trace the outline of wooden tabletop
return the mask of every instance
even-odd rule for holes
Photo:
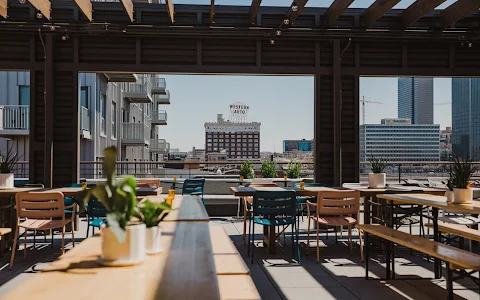
[[[281,187],[251,187],[239,186],[237,187],[230,187],[230,189],[233,195],[237,197],[241,197],[252,196],[254,195],[255,191],[285,191],[287,190]]]
[[[205,209],[200,197],[188,195],[176,195],[174,200],[172,204],[172,211],[165,217],[164,222],[178,222],[182,221],[187,222],[209,222],[209,217]],[[159,201],[163,202],[165,197],[161,196],[148,196],[145,198],[154,202]]]
[[[369,188],[368,185],[362,184],[348,184],[344,184],[344,187],[355,190],[360,191],[361,196],[375,196],[379,194],[388,193],[398,193],[396,194],[405,193],[409,193],[417,191],[423,193],[442,196],[445,194],[446,190],[442,188],[422,187],[414,186],[392,185],[388,186],[384,188]]]
[[[463,213],[480,214],[480,201],[475,201],[471,204],[460,204],[448,203],[446,197],[427,194],[381,194],[377,195],[377,199],[383,199],[391,201],[395,201],[395,203],[404,204],[412,204],[428,206],[451,211],[459,212]]]
[[[160,195],[162,192],[162,187],[152,188],[144,187],[140,187],[136,189],[136,195],[139,196],[151,196]]]

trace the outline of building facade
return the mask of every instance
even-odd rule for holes
[[[452,78],[452,149],[458,156],[467,157],[475,161],[480,161],[480,78]]]
[[[284,153],[293,152],[312,152],[313,150],[313,140],[307,140],[304,139],[300,140],[284,140],[283,143],[283,151]]]
[[[383,119],[381,124],[366,124],[360,126],[360,162],[368,162],[372,156],[378,158],[382,158],[390,162],[440,161],[440,130],[439,125],[427,124],[412,124],[403,119],[396,121],[393,119]]]
[[[170,94],[166,87],[165,79],[153,75],[117,74],[79,73],[79,105],[80,171],[81,177],[91,178],[101,176],[101,167],[94,162],[103,161],[103,148],[110,146],[116,146],[118,150],[118,160],[125,161],[163,161],[163,153],[168,153],[169,145],[165,140],[161,139],[160,126],[168,124],[166,111],[161,109],[161,105],[170,104]],[[22,161],[29,161],[29,107],[30,103],[29,72],[0,72],[0,152],[4,153],[11,146],[20,156]],[[123,166],[125,174],[131,171],[129,166]]]
[[[452,127],[446,127],[446,129],[440,131],[440,160],[443,161],[450,161],[452,156]]]
[[[434,120],[433,93],[433,78],[419,78],[410,77],[406,78],[398,78],[398,118],[410,119],[413,124],[433,124]]]
[[[207,160],[209,153],[221,153],[224,149],[228,159],[233,160],[237,160],[260,159],[260,129],[261,123],[257,122],[234,123],[223,119],[223,114],[217,114],[217,122],[205,122],[205,146]]]

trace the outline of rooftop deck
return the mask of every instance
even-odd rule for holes
[[[432,263],[418,253],[410,254],[408,250],[398,250],[396,263],[397,280],[386,281],[379,279],[385,277],[385,267],[380,252],[373,253],[370,268],[370,280],[366,281],[364,277],[364,269],[358,250],[358,244],[355,244],[352,253],[348,247],[346,235],[339,236],[336,244],[334,235],[331,231],[328,238],[322,233],[323,246],[321,252],[322,263],[315,263],[314,247],[310,250],[311,254],[307,256],[302,248],[301,264],[290,262],[291,251],[287,234],[287,247],[281,248],[276,255],[270,255],[260,247],[260,235],[256,236],[257,246],[254,264],[250,265],[250,260],[247,256],[247,249],[242,240],[243,222],[239,220],[227,218],[211,220],[212,225],[223,226],[247,263],[256,286],[263,299],[445,299],[446,293],[445,278],[433,280]],[[59,235],[55,236],[53,249],[40,234],[36,239],[37,251],[27,251],[27,261],[23,263],[22,252],[18,253],[13,271],[8,271],[9,253],[0,258],[0,298],[12,289],[20,285],[44,267],[45,263],[55,260],[60,254],[60,242]],[[453,282],[456,299],[478,299],[479,293],[478,286],[467,278]],[[85,236],[87,223],[82,219],[76,236],[79,243]],[[306,241],[306,223],[301,223],[301,243]],[[27,247],[33,247],[33,236],[27,239]],[[72,247],[67,234],[67,250]],[[260,233],[262,228],[258,227],[255,232]],[[19,249],[22,249],[23,240]],[[479,250],[478,245],[475,250]]]

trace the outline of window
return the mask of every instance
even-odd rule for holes
[[[101,93],[100,96],[100,104],[101,126],[101,134],[104,134],[105,136],[106,128],[106,95]]]
[[[19,104],[22,105],[30,105],[30,87],[28,86],[19,86]]]
[[[89,91],[87,86],[82,86],[81,89],[80,99],[80,103],[81,107],[89,108],[89,101],[88,94]]]
[[[117,136],[117,127],[116,125],[117,121],[116,116],[116,103],[112,101],[112,138],[116,138]]]

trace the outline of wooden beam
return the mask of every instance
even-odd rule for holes
[[[260,5],[262,0],[252,0],[252,2],[249,13],[250,19],[250,24],[254,24],[256,23],[255,21]]]
[[[49,20],[51,19],[51,2],[48,0],[28,0],[33,6],[43,14],[43,16]]]
[[[335,0],[330,6],[327,11],[327,21],[329,25],[332,25],[349,6],[354,0]]]
[[[476,11],[480,8],[480,1],[476,0],[459,0],[443,10],[440,14],[440,23],[442,27],[446,27],[451,25],[456,22],[470,14],[474,13]]]
[[[407,27],[413,25],[417,21],[424,16],[435,9],[439,5],[447,0],[418,0],[412,4],[406,9],[404,11],[402,15],[402,26]]]
[[[134,8],[133,3],[131,0],[121,0],[122,3],[124,7],[125,11],[129,17],[132,23],[133,22],[134,22],[133,12]]]
[[[309,0],[297,0],[293,2],[292,5],[295,3],[297,7],[297,10],[295,11],[292,10],[292,7],[290,7],[290,10],[288,14],[289,17],[288,18],[290,22],[290,25],[293,25],[295,21],[308,1]]]
[[[77,5],[82,12],[88,19],[90,21],[94,20],[93,19],[92,12],[92,4],[90,0],[74,0]]]
[[[210,24],[211,26],[214,22],[214,4],[215,6],[214,2],[216,1],[212,0],[211,0],[210,9]]]
[[[7,0],[0,0],[0,16],[4,18],[7,18]]]
[[[366,28],[367,27],[374,27],[376,21],[393,8],[396,4],[400,2],[400,0],[376,0],[365,12],[363,16],[364,16],[364,20]]]
[[[166,1],[166,5],[170,20],[173,25],[174,22],[174,7],[173,0],[164,0]]]

